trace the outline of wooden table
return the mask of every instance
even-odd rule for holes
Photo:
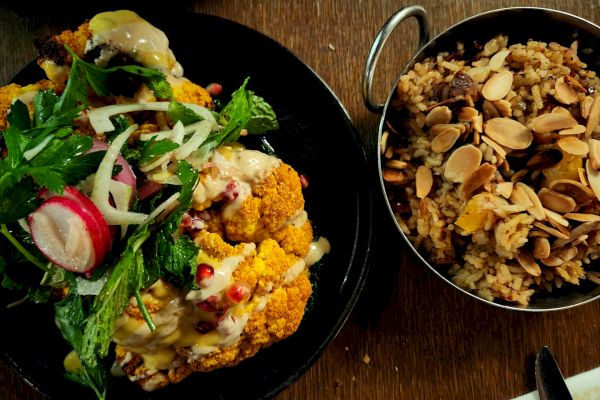
[[[369,276],[360,299],[345,327],[313,366],[277,398],[286,399],[508,399],[534,389],[533,356],[542,345],[550,345],[565,375],[570,376],[600,366],[600,301],[567,311],[535,314],[502,310],[469,298],[436,277],[424,266],[414,260],[387,216],[382,198],[375,196],[376,234]],[[177,6],[234,20],[266,34],[290,49],[326,80],[348,109],[371,155],[373,151],[379,117],[369,113],[363,105],[360,93],[363,66],[372,41],[380,27],[394,11],[409,2],[393,0],[338,0],[254,1],[250,0],[173,2],[169,7]],[[61,16],[54,3],[35,10],[26,2],[0,8],[0,82],[6,82],[22,65],[35,56],[32,40],[60,26]],[[416,21],[407,21],[392,37],[380,61],[376,86],[379,99],[385,97],[402,66],[416,46]],[[428,11],[434,34],[467,17],[490,9],[519,5],[522,1],[460,0],[452,1],[428,0],[420,2]],[[528,4],[560,9],[600,23],[600,0],[543,1],[539,0]],[[0,365],[0,399],[41,399],[5,366]]]

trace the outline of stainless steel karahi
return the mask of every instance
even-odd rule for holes
[[[525,43],[530,39],[548,42],[570,43],[574,39],[578,40],[580,49],[588,48],[592,50],[579,55],[582,60],[588,64],[588,69],[599,71],[600,63],[600,52],[596,44],[600,39],[600,26],[577,16],[552,9],[528,7],[506,8],[485,12],[469,18],[443,31],[433,39],[429,40],[429,24],[426,12],[421,6],[411,6],[400,9],[383,25],[373,44],[365,66],[362,89],[363,100],[367,108],[372,112],[382,114],[379,126],[377,152],[380,184],[385,196],[388,210],[401,235],[420,260],[442,279],[471,297],[505,309],[531,311],[545,311],[566,309],[592,301],[600,297],[600,286],[584,280],[580,286],[568,285],[568,287],[545,294],[536,294],[531,299],[530,305],[526,307],[496,301],[492,302],[484,299],[454,284],[446,273],[446,267],[437,267],[429,262],[427,255],[418,251],[401,230],[387,195],[382,173],[382,161],[379,152],[382,135],[386,128],[386,120],[392,115],[390,104],[395,94],[395,89],[402,75],[406,73],[418,62],[428,57],[435,56],[440,52],[455,49],[457,41],[464,44],[466,60],[478,52],[475,44],[483,44],[500,33],[509,35],[510,43]],[[378,58],[389,36],[400,23],[409,17],[415,17],[419,25],[419,49],[410,61],[402,69],[385,103],[378,103],[372,97],[372,83]]]

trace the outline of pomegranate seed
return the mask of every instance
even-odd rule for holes
[[[201,333],[207,333],[215,329],[215,327],[216,327],[214,323],[210,321],[200,321],[198,322],[197,322],[195,327],[198,332]]]
[[[235,200],[238,196],[239,194],[238,187],[238,183],[235,181],[230,181],[226,186],[225,191],[221,195],[231,201]]]
[[[207,286],[207,281],[213,277],[214,273],[214,269],[211,265],[203,263],[197,266],[196,278],[195,280],[198,285]]]
[[[307,176],[303,174],[299,174],[299,177],[302,188],[305,189],[309,186],[309,180]]]
[[[228,287],[226,294],[229,300],[235,304],[239,303],[244,300],[248,297],[250,292],[250,288],[246,284],[237,282]]]
[[[221,84],[217,83],[209,83],[211,84],[207,85],[206,89],[210,95],[216,97],[221,95],[223,91],[223,88]]]
[[[218,310],[217,309],[216,303],[211,302],[207,300],[201,302],[196,304],[196,305],[199,309],[208,313],[212,313]]]
[[[182,215],[180,226],[185,228],[191,226],[193,219],[188,213],[186,213]]]

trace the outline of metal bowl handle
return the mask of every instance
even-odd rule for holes
[[[385,104],[374,101],[372,93],[372,85],[375,69],[381,52],[387,40],[391,34],[400,23],[406,19],[412,16],[416,17],[419,25],[419,46],[417,51],[421,49],[429,40],[429,24],[426,12],[422,6],[413,5],[406,7],[400,9],[389,18],[380,30],[374,41],[368,56],[364,72],[362,86],[362,94],[364,103],[371,112],[381,114],[383,111]]]

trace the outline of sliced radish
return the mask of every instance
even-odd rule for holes
[[[116,161],[116,164],[122,167],[121,171],[112,178],[115,180],[124,183],[128,185],[132,188],[132,193],[135,193],[136,189],[136,176],[132,168],[122,155],[118,153]],[[94,139],[92,147],[89,152],[108,150],[109,146],[108,144],[100,140]]]
[[[141,186],[138,191],[138,198],[140,201],[152,196],[162,190],[164,186],[163,184],[156,182],[152,180],[146,180]]]
[[[80,273],[90,272],[101,263],[106,253],[106,244],[104,235],[99,228],[99,223],[86,208],[77,201],[71,198],[55,196],[49,198],[35,211],[27,217],[33,240],[41,252],[54,263],[67,270]]]

